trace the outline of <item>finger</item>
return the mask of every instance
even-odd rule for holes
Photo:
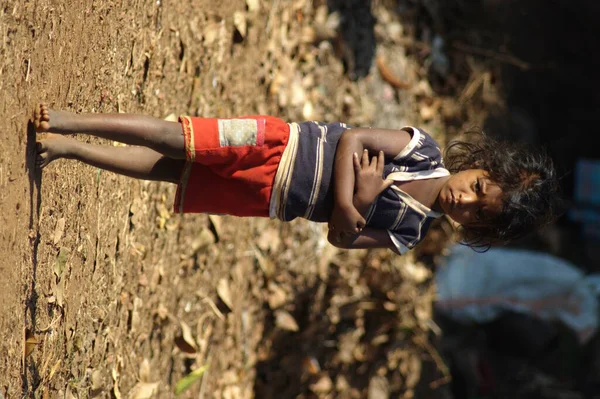
[[[359,159],[357,152],[353,153],[353,165],[356,173],[360,172],[361,168],[360,162]]]
[[[366,148],[363,152],[362,157],[362,165],[361,165],[363,169],[368,167],[369,165],[368,151]]]
[[[379,174],[382,175],[383,173],[385,160],[384,153],[383,151],[380,151],[378,155],[377,169],[376,169]]]
[[[356,227],[355,232],[356,233],[361,233],[365,226],[365,223],[361,222],[359,222]]]
[[[374,155],[371,159],[370,166],[372,170],[376,170],[377,168],[377,157],[375,156]]]
[[[382,191],[391,186],[394,182],[395,181],[391,179],[387,179],[383,181],[383,187]]]
[[[366,220],[364,218],[360,218],[362,219],[357,222],[357,226],[362,230],[362,228],[364,228],[366,224]]]

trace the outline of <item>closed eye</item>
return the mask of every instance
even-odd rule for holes
[[[475,181],[474,188],[475,193],[479,193],[481,190],[481,184],[479,180],[479,179]]]

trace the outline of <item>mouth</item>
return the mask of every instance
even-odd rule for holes
[[[450,204],[451,209],[454,209],[456,207],[457,203],[454,193],[451,191],[450,190],[450,195],[451,199]]]

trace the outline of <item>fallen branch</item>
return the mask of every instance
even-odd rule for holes
[[[518,58],[509,54],[496,52],[496,51],[486,49],[468,45],[460,42],[455,42],[451,45],[456,50],[493,59],[497,61],[502,62],[513,65],[523,70],[527,70],[531,69],[531,64],[521,60]]]
[[[379,71],[383,79],[388,83],[394,87],[400,89],[406,89],[410,87],[409,83],[404,81],[397,77],[394,73],[388,66],[383,56],[379,55],[376,59],[376,63]]]

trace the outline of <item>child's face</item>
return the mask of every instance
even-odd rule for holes
[[[463,225],[481,223],[499,213],[502,208],[502,191],[499,186],[491,182],[484,170],[480,169],[470,169],[451,175],[442,188],[438,196],[438,202],[444,213],[445,213],[456,222]]]

